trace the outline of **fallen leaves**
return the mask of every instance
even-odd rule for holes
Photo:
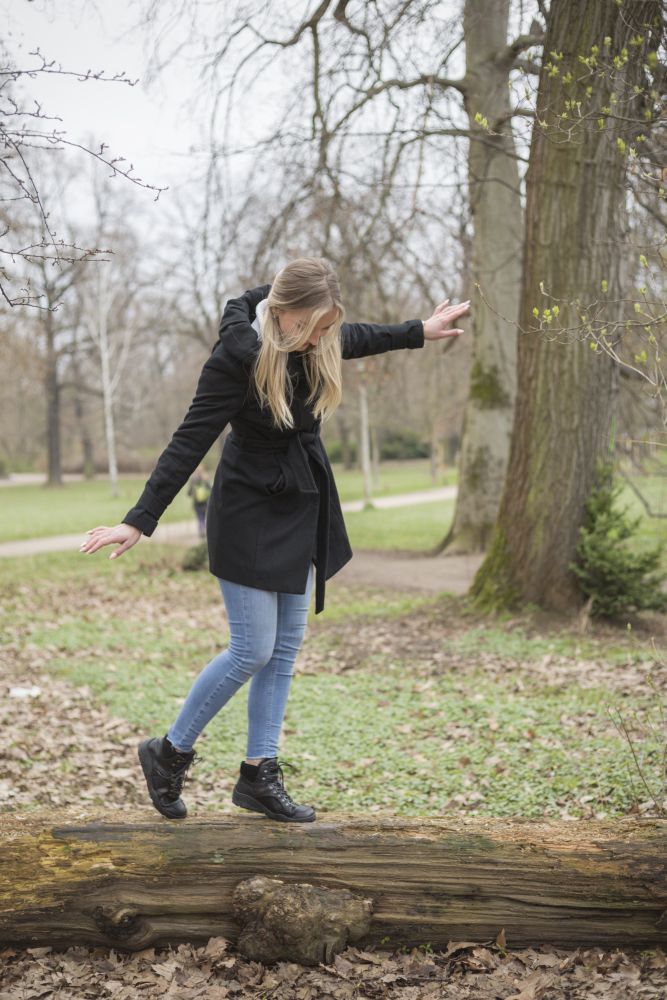
[[[569,952],[549,947],[506,951],[498,946],[505,936],[500,931],[494,944],[451,940],[442,952],[416,948],[393,951],[349,947],[329,964],[310,968],[283,961],[267,966],[241,958],[226,938],[214,937],[202,945],[183,944],[164,948],[153,947],[129,954],[112,949],[75,947],[61,953],[50,948],[6,949],[0,952],[0,1000],[38,1000],[43,997],[72,998],[96,997],[128,1000],[175,997],[181,1000],[246,1000],[251,997],[285,1000],[391,1000],[443,1000],[559,1000],[564,997],[579,1000],[600,996],[607,1000],[622,1000],[639,995],[645,1000],[663,1000],[667,989],[667,957],[662,950],[629,953],[594,949]]]

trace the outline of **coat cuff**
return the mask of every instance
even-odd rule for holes
[[[136,505],[126,515],[123,519],[124,523],[132,525],[138,528],[145,534],[149,536],[155,531],[159,519],[166,508],[165,504],[158,498],[147,484]]]
[[[122,522],[137,528],[145,535],[150,537],[156,529],[158,523],[157,519],[145,510],[139,507],[132,508],[123,518]]]
[[[407,333],[406,346],[408,349],[417,348],[422,348],[425,342],[424,333],[424,322],[420,319],[407,321],[409,328]]]

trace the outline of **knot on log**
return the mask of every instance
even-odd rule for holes
[[[104,906],[97,906],[92,912],[92,917],[99,930],[111,941],[125,944],[129,944],[131,939],[135,939],[142,936],[146,930],[145,923],[140,913],[135,909],[128,906],[108,905]]]
[[[334,956],[346,947],[348,942],[358,940],[368,933],[372,908],[372,900],[356,896],[347,889],[325,888],[305,883],[289,883],[263,876],[256,876],[241,882],[236,886],[233,897],[233,913],[242,928],[237,944],[238,949],[248,958],[266,963],[285,960],[304,965],[316,965],[321,962],[329,964]]]

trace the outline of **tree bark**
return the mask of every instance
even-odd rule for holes
[[[60,408],[60,388],[58,372],[58,356],[55,344],[56,333],[54,317],[49,300],[44,317],[45,349],[45,392],[47,408],[47,486],[62,486]]]
[[[452,527],[440,547],[450,554],[484,551],[497,516],[508,459],[516,388],[516,325],[520,296],[523,226],[519,174],[511,122],[508,86],[510,63],[498,58],[499,47],[507,40],[510,0],[465,0],[464,25],[466,51],[465,106],[473,136],[468,154],[468,182],[473,234],[470,270],[476,281],[471,293],[473,353],[469,395],[464,412],[457,498]],[[477,112],[487,118],[493,136],[474,120]]]
[[[358,362],[359,376],[358,388],[360,423],[359,427],[360,449],[360,464],[363,477],[363,504],[364,508],[373,506],[372,500],[373,494],[370,446],[370,427],[368,406],[367,374],[363,361]]]
[[[633,85],[640,82],[648,35],[643,23],[659,14],[659,2],[600,3],[595,0],[553,0],[545,48],[552,58],[542,67],[527,179],[526,233],[518,351],[518,394],[507,479],[490,551],[474,580],[471,593],[482,607],[508,607],[525,600],[555,611],[574,611],[583,603],[569,564],[574,559],[586,499],[596,478],[596,460],[609,455],[617,382],[617,366],[605,353],[592,351],[586,337],[587,309],[595,310],[607,295],[609,321],[616,324],[622,316],[625,215],[625,161],[616,144],[621,131],[628,138],[628,116],[633,116]],[[600,65],[627,48],[633,55],[622,67],[605,72],[587,72],[579,57],[589,58],[594,45],[598,46]],[[618,125],[600,116],[604,107],[614,107],[614,90],[621,101]],[[566,101],[580,100],[582,111],[567,111]],[[558,307],[557,315],[546,321],[543,310]],[[643,35],[643,44],[630,46],[631,37]]]
[[[50,812],[5,813],[0,828],[0,941],[10,943],[63,947],[83,943],[135,950],[154,944],[200,941],[219,935],[236,940],[240,930],[233,918],[233,890],[243,880],[259,875],[328,888],[343,888],[372,902],[372,917],[365,945],[390,944],[444,946],[450,940],[493,940],[504,927],[509,948],[551,943],[563,947],[650,947],[667,944],[667,821],[631,818],[613,821],[571,822],[477,818],[360,819],[338,815],[308,826],[275,824],[260,817],[221,816],[179,823],[147,818],[140,810],[103,818],[71,807],[55,824]]]
[[[352,451],[349,428],[347,420],[340,409],[336,413],[336,420],[340,436],[341,448],[341,459],[344,470],[351,470],[354,466],[354,462],[352,456]]]

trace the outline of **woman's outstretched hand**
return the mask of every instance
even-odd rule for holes
[[[458,327],[450,328],[449,324],[470,312],[470,300],[458,305],[448,306],[449,298],[436,307],[431,317],[423,322],[425,340],[435,340],[457,336],[466,332]]]
[[[109,558],[115,558],[121,555],[139,541],[142,534],[139,528],[123,523],[121,523],[113,527],[99,526],[86,532],[89,537],[81,545],[79,552],[92,553],[106,545],[118,543],[119,547],[110,554]]]

